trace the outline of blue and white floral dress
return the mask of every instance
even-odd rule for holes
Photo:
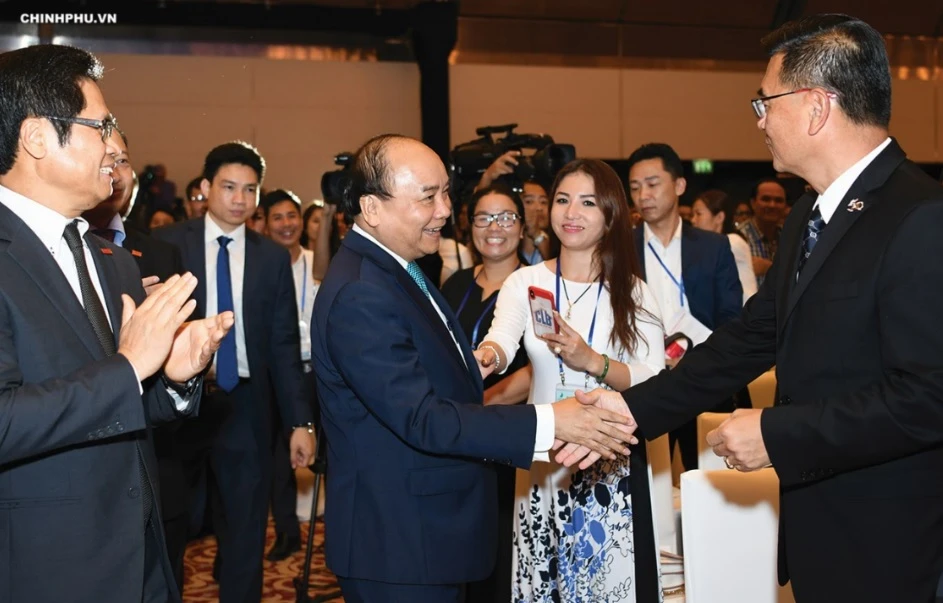
[[[535,462],[529,471],[518,470],[512,584],[513,603],[598,603],[635,601],[635,575],[629,460],[627,456],[613,461],[601,461],[584,471],[565,468],[555,463]],[[506,280],[497,300],[495,319],[487,338],[500,344],[508,354],[514,355],[521,333],[534,371],[529,400],[531,404],[552,404],[561,381],[558,360],[543,341],[534,336],[526,290],[532,285],[555,293],[556,277],[543,263],[518,270]],[[569,325],[587,341],[595,312],[592,348],[630,366],[633,384],[644,381],[664,368],[664,334],[657,303],[644,281],[638,280],[634,292],[636,302],[647,311],[637,314],[637,325],[642,337],[635,354],[609,344],[613,324],[608,289],[597,292],[596,286],[573,305]],[[590,390],[597,387],[595,380],[564,366],[566,387]],[[571,301],[585,290],[587,283],[565,282]],[[560,302],[563,315],[568,308],[565,298]]]

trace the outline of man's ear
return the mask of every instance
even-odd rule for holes
[[[48,145],[52,143],[58,144],[58,139],[54,141],[50,140],[50,135],[57,136],[54,129],[45,127],[44,119],[36,117],[28,117],[21,123],[20,132],[19,145],[22,150],[35,159],[41,159],[47,155],[48,151]]]
[[[808,98],[810,105],[808,134],[813,136],[819,133],[825,126],[829,118],[831,110],[831,103],[828,93],[819,89],[813,89],[808,92]]]
[[[366,224],[375,229],[380,224],[380,204],[383,202],[373,194],[361,196],[360,201],[361,214]]]
[[[674,184],[676,194],[679,198],[683,195],[686,190],[686,180],[684,177],[680,177],[675,180]]]

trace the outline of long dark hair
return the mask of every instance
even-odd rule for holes
[[[605,162],[593,159],[577,159],[564,166],[558,174],[553,185],[552,205],[561,182],[570,174],[583,173],[593,179],[597,204],[603,214],[605,223],[603,235],[594,252],[594,258],[602,270],[602,276],[609,289],[614,326],[610,338],[610,344],[614,346],[619,343],[630,353],[635,351],[640,339],[644,340],[636,325],[636,317],[639,312],[646,312],[636,302],[634,291],[636,280],[641,278],[640,263],[637,254],[630,219],[630,210],[625,190],[617,173]]]

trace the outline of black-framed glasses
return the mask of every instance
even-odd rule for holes
[[[516,213],[507,211],[496,214],[477,214],[473,216],[473,223],[475,227],[482,228],[488,228],[493,222],[497,223],[499,227],[506,228],[510,228],[514,226],[520,218]]]
[[[752,107],[758,119],[764,118],[766,114],[766,102],[778,98],[798,93],[811,91],[814,88],[802,88],[774,95],[767,96],[763,96],[751,100]]]
[[[104,120],[98,120],[87,118],[73,117],[43,116],[46,118],[52,120],[82,125],[100,130],[103,142],[107,141],[118,126],[116,119],[111,113]]]

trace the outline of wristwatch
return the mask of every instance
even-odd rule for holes
[[[165,387],[172,390],[184,400],[195,393],[202,382],[203,377],[202,373],[191,377],[186,383],[178,383],[170,380],[165,375],[161,374],[161,379]]]

